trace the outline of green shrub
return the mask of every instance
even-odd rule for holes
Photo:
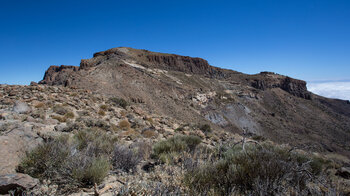
[[[73,112],[68,112],[63,116],[66,118],[73,119],[75,116]]]
[[[102,105],[101,104],[100,109],[104,111],[108,110],[108,106],[106,105]]]
[[[269,145],[264,145],[260,147],[252,145],[247,145],[245,151],[237,147],[226,151],[221,159],[212,163],[208,163],[190,170],[185,175],[184,181],[193,194],[201,194],[205,195],[211,193],[215,195],[228,195],[236,193],[247,195],[282,195],[287,194],[287,190],[293,189],[296,192],[300,193],[307,188],[306,184],[312,180],[311,173],[316,177],[322,170],[322,165],[320,161],[316,161],[316,159],[291,152],[288,149],[276,147]]]
[[[60,115],[65,115],[68,111],[64,106],[60,105],[55,105],[53,108],[53,112],[54,112]]]
[[[55,179],[65,175],[66,174],[61,174],[58,176],[54,173],[65,164],[66,160],[70,153],[70,148],[69,150],[70,143],[69,138],[66,137],[57,139],[53,141],[48,142],[38,146],[32,151],[26,154],[26,157],[22,161],[18,168],[22,172],[26,173],[36,178],[41,178],[39,179],[46,178]]]
[[[18,168],[19,171],[25,173],[42,180],[49,179],[54,183],[58,185],[59,193],[66,193],[74,191],[79,187],[84,187],[93,185],[93,184],[102,182],[103,178],[107,176],[110,166],[109,158],[112,154],[115,140],[102,131],[96,129],[90,130],[78,131],[73,137],[63,136],[42,144],[38,146],[30,152],[29,151],[24,159],[23,159]]]
[[[185,130],[184,127],[181,126],[177,128],[173,131],[177,132],[181,132]]]
[[[196,136],[191,136],[180,135],[172,137],[166,140],[161,141],[157,143],[153,146],[153,156],[157,157],[158,158],[162,156],[166,156],[167,154],[174,153],[178,153],[187,151],[193,151],[196,147],[197,145],[201,143],[201,139],[200,138]]]
[[[125,109],[129,104],[125,99],[121,98],[113,97],[115,98],[110,98],[110,100],[113,104],[118,105]]]
[[[208,133],[212,131],[211,126],[209,124],[205,124],[200,126],[200,130],[201,130],[206,133]]]
[[[96,183],[100,183],[107,175],[110,168],[110,163],[108,159],[108,158],[101,156],[103,157],[95,157],[89,158],[88,165],[87,163],[85,167],[80,166],[80,167],[73,168],[73,172],[72,173],[74,178],[86,185],[93,185]],[[81,163],[84,161],[79,161],[76,163]]]
[[[264,141],[267,139],[263,136],[259,135],[256,135],[252,136],[252,139],[258,141]]]
[[[111,154],[113,150],[114,146],[114,144],[117,140],[117,137],[112,137],[101,130],[97,128],[91,128],[93,129],[89,129],[78,131],[74,136],[77,146],[78,149],[84,149],[88,147],[96,153],[100,154]]]

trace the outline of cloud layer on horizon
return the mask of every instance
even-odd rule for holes
[[[339,82],[333,81],[329,81],[331,82],[310,82],[307,84],[308,90],[314,93],[325,97],[332,98],[336,98],[346,100],[350,100],[350,81]]]

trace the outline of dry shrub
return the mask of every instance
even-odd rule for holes
[[[118,132],[119,130],[118,126],[114,125],[116,124],[111,124],[110,127],[113,132]]]
[[[51,118],[59,121],[60,122],[66,122],[67,120],[67,118],[65,117],[60,116],[56,115],[52,115]]]
[[[139,163],[141,161],[141,157],[140,154],[137,153],[136,150],[130,149],[128,147],[119,145],[115,145],[113,156],[113,167],[116,169],[120,169],[126,172],[134,172],[136,171],[136,167]]]
[[[101,109],[100,111],[99,109],[98,115],[103,116],[107,115],[106,114],[105,111]]]
[[[125,99],[121,98],[113,97],[115,98],[110,98],[110,100],[112,103],[112,104],[121,106],[121,107],[125,109],[129,104]]]
[[[96,183],[100,183],[107,176],[110,166],[109,158],[112,154],[115,140],[102,131],[94,130],[83,130],[85,131],[80,131],[72,137],[67,136],[63,136],[47,142],[40,145],[30,152],[28,152],[26,156],[19,165],[18,170],[25,173],[42,180],[49,179],[54,183],[58,185],[58,190],[60,194],[64,194],[76,191],[78,187],[88,187]]]
[[[126,117],[127,114],[125,110],[122,110],[120,113],[122,117]]]
[[[154,123],[154,120],[150,117],[146,117],[146,119],[144,119],[152,124]]]
[[[42,108],[46,105],[44,104],[46,103],[40,102],[36,104],[35,107],[36,108]]]
[[[212,162],[207,162],[199,166],[189,170],[185,177],[184,182],[189,188],[192,194],[197,194],[208,195],[206,194],[223,195],[239,194],[248,195],[288,195],[291,191],[298,194],[304,194],[309,191],[307,184],[317,177],[322,172],[323,166],[323,162],[319,159],[299,154],[289,151],[289,149],[277,147],[270,145],[263,145],[263,147],[249,145],[244,152],[240,147],[227,150],[219,160]]]
[[[101,104],[100,109],[104,111],[108,110],[108,106],[106,105],[102,105]]]
[[[121,120],[119,123],[119,127],[122,129],[126,130],[130,128],[131,125],[130,124],[128,121],[129,120]]]
[[[128,129],[127,130],[122,132],[121,135],[122,136],[127,137],[131,137],[129,138],[134,139],[140,136],[140,133],[136,131],[133,129],[130,128]]]
[[[131,148],[135,150],[140,157],[144,160],[145,160],[149,159],[152,151],[152,147],[151,143],[147,142],[139,141],[137,142],[135,142],[131,144]]]
[[[69,111],[62,105],[55,105],[53,108],[53,112],[54,112],[60,115],[64,115]]]
[[[63,116],[66,118],[70,119],[74,119],[75,116],[73,112],[68,112]]]
[[[142,136],[146,138],[157,138],[158,137],[158,133],[152,130],[146,130],[142,132]]]

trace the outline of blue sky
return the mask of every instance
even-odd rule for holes
[[[326,81],[350,80],[350,1],[344,0],[257,0],[217,1],[208,0],[146,1],[138,1],[134,0],[122,1],[61,0],[9,1],[1,0],[0,13],[0,83],[17,84],[28,84],[32,81],[38,81],[42,79],[45,70],[51,65],[79,65],[80,59],[85,58],[91,58],[93,53],[115,47],[124,46],[205,58],[212,65],[252,74],[267,70],[309,81]]]

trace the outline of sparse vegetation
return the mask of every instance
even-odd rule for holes
[[[107,115],[106,114],[104,110],[100,109],[98,113],[98,115],[103,116]]]
[[[122,129],[126,130],[130,128],[131,125],[130,124],[128,121],[129,120],[121,120],[119,123],[119,127]]]
[[[108,106],[106,105],[101,105],[100,108],[103,112],[104,111],[108,110]]]
[[[40,102],[36,104],[35,107],[36,108],[42,108],[46,105],[45,104],[44,102]]]
[[[266,144],[262,146],[250,145],[243,151],[240,147],[232,148],[223,153],[223,157],[213,162],[207,162],[189,171],[185,176],[185,182],[193,194],[198,194],[205,195],[209,194],[228,195],[238,193],[245,195],[287,195],[293,192],[298,194],[306,191],[307,187],[307,183],[313,181],[322,172],[322,162],[315,158],[309,157],[292,152],[285,148],[281,148]]]
[[[155,131],[151,130],[146,130],[142,132],[142,135],[146,138],[148,138],[157,137],[158,135]]]
[[[204,133],[208,133],[212,131],[211,126],[208,124],[204,124],[200,126],[200,131],[201,129]]]
[[[62,193],[70,192],[79,187],[91,186],[95,183],[100,183],[107,174],[110,168],[110,162],[108,157],[112,154],[115,140],[102,131],[94,130],[83,130],[85,131],[80,131],[72,137],[66,136],[62,136],[38,146],[32,151],[27,153],[27,156],[22,161],[18,168],[19,172],[23,172],[40,179],[49,179],[53,182],[59,185],[59,191]]]
[[[52,115],[51,118],[59,121],[60,122],[66,122],[67,120],[67,118],[65,117],[60,116],[56,115]]]
[[[54,112],[60,115],[64,115],[69,111],[62,105],[55,105],[53,108],[53,112]]]
[[[174,130],[175,132],[179,132],[184,131],[184,128],[183,127],[179,127]]]
[[[253,135],[252,138],[253,140],[260,141],[265,141],[266,139],[266,138],[260,135]]]
[[[67,112],[64,116],[64,117],[69,119],[73,119],[75,116],[73,112]]]
[[[119,145],[115,145],[113,156],[113,167],[116,169],[120,169],[126,172],[134,172],[137,166],[141,160],[141,156],[135,151],[124,146]]]
[[[115,98],[110,98],[110,100],[113,104],[118,105],[125,109],[129,104],[125,99],[121,98],[113,97]]]
[[[170,157],[182,152],[189,152],[193,151],[196,147],[197,145],[201,143],[201,139],[199,137],[195,136],[178,135],[173,137],[166,140],[161,141],[157,143],[153,146],[153,156],[163,161],[163,162],[167,162]]]

